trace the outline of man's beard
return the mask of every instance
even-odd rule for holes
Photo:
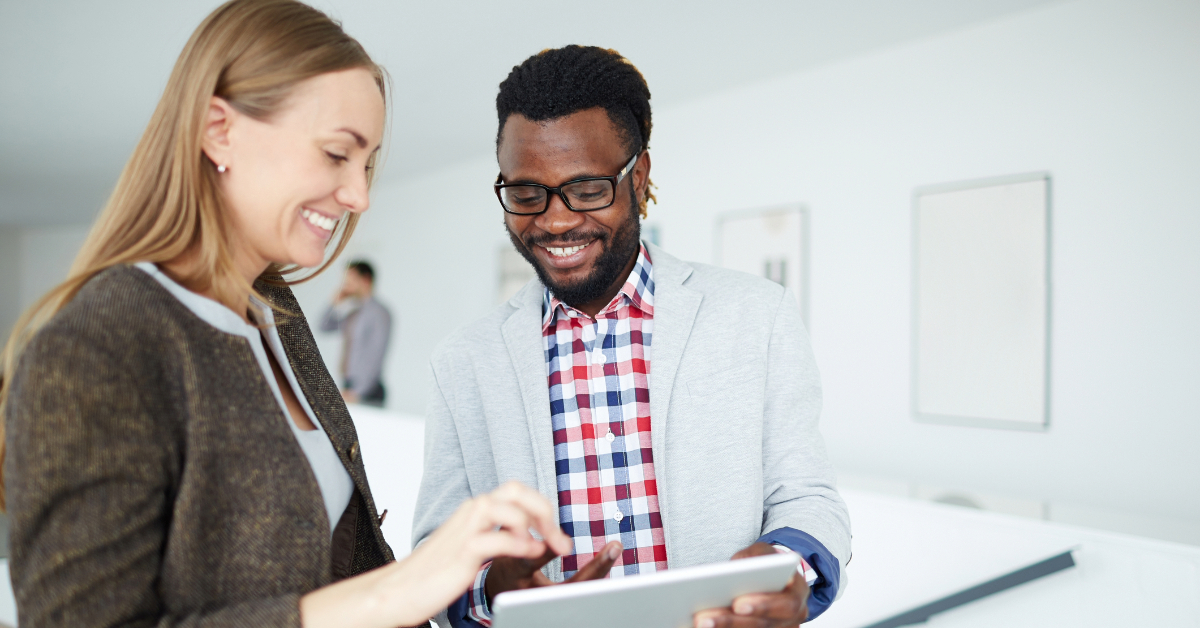
[[[633,203],[627,221],[622,224],[611,237],[603,231],[570,231],[557,236],[547,234],[541,237],[529,236],[523,241],[508,229],[510,239],[517,250],[533,267],[540,281],[549,288],[558,299],[572,307],[579,308],[600,298],[619,280],[626,279],[620,276],[629,262],[638,252],[640,245],[640,222],[637,211],[637,204]],[[603,248],[591,272],[581,280],[570,283],[555,283],[532,251],[534,246],[549,242],[561,246],[570,246],[574,243],[586,242],[593,239]]]

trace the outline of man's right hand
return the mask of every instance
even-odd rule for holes
[[[558,555],[548,548],[546,553],[535,559],[529,559],[509,557],[498,557],[493,560],[486,576],[485,592],[489,607],[495,596],[506,591],[556,585],[539,570]],[[605,545],[597,556],[563,583],[600,579],[608,575],[615,561],[621,554],[623,548],[620,542],[614,541]]]

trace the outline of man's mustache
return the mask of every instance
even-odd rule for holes
[[[556,235],[551,234],[537,235],[529,235],[523,241],[526,246],[530,248],[534,246],[569,246],[575,243],[582,243],[595,240],[605,241],[607,237],[606,233],[599,231],[570,231],[565,233]]]

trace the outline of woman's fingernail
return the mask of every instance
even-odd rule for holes
[[[753,608],[750,604],[744,603],[738,603],[734,608],[734,613],[741,615],[747,615],[752,614]]]
[[[715,624],[714,620],[711,618],[705,618],[699,622],[698,628],[714,628]]]
[[[608,555],[609,559],[615,561],[620,555],[621,551],[621,547],[614,547],[610,549]]]

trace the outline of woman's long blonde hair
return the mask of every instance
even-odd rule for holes
[[[201,152],[202,135],[212,96],[218,96],[242,113],[261,120],[269,119],[301,81],[330,72],[358,68],[370,70],[386,99],[386,75],[357,42],[326,14],[294,0],[230,0],[211,13],[193,33],[176,62],[155,112],[64,281],[26,311],[15,326],[3,351],[0,391],[0,508],[4,507],[3,475],[5,411],[9,388],[21,352],[29,339],[97,274],[113,266],[141,261],[164,263],[188,257],[191,276],[174,277],[193,291],[207,292],[226,305],[240,302],[254,289],[235,268],[231,251],[231,223],[219,193],[217,167]],[[350,212],[329,243],[333,250],[324,265],[305,279],[327,268],[342,251],[360,216]],[[268,272],[287,277],[301,269],[273,267]]]

